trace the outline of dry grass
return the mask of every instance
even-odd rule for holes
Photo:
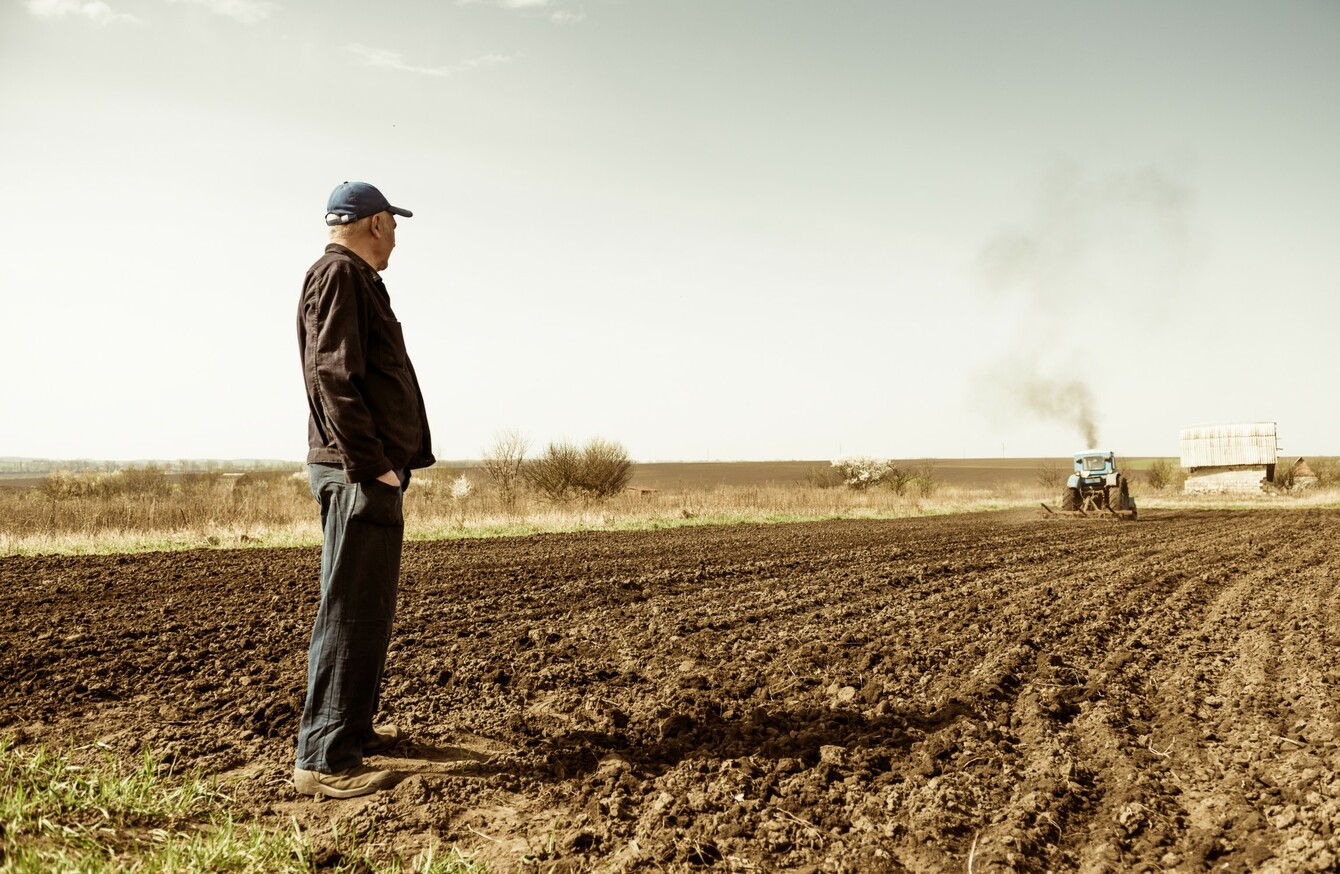
[[[308,542],[319,538],[319,525],[313,517],[314,504],[302,474],[270,473],[233,479],[217,475],[198,475],[170,481],[160,473],[156,476],[138,476],[128,485],[115,475],[53,474],[39,489],[0,489],[0,554],[123,552],[183,548]]]
[[[989,486],[941,485],[926,497],[879,488],[857,491],[792,482],[755,485],[687,485],[640,493],[629,491],[600,502],[549,502],[533,494],[521,494],[510,508],[485,482],[480,470],[469,471],[474,487],[466,498],[453,485],[460,471],[439,468],[418,472],[405,500],[408,539],[496,536],[597,529],[643,529],[746,522],[776,522],[846,518],[895,518],[1037,506],[1058,499],[1050,490],[1017,481],[993,481]],[[280,472],[230,479],[219,476],[199,476],[175,482],[139,475],[131,483],[68,475],[40,489],[0,489],[0,554],[140,552],[150,550],[320,544],[318,514],[303,472]],[[1298,496],[1185,496],[1171,490],[1159,492],[1137,487],[1134,491],[1141,508],[1340,507],[1340,490],[1324,489]]]

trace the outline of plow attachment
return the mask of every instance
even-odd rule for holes
[[[1092,501],[1086,501],[1078,508],[1074,509],[1054,508],[1044,503],[1039,504],[1051,516],[1096,519],[1102,519],[1112,521],[1135,521],[1137,517],[1137,511],[1133,501],[1129,501],[1129,508],[1118,510],[1105,504],[1099,505]]]

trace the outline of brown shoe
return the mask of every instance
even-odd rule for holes
[[[360,765],[335,774],[328,774],[317,771],[295,768],[293,780],[295,789],[301,794],[342,799],[368,794],[395,786],[403,776],[397,772],[380,770],[364,765]]]
[[[374,728],[373,735],[364,743],[362,748],[364,755],[369,755],[381,753],[391,749],[399,744],[406,737],[405,733],[395,725],[388,725]]]

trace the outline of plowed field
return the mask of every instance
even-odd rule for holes
[[[1149,511],[1136,523],[1050,520],[1025,512],[924,519],[605,533],[407,544],[399,614],[383,698],[386,720],[410,729],[414,743],[379,761],[411,774],[395,790],[362,799],[320,803],[298,797],[289,784],[319,560],[315,549],[180,552],[129,556],[0,558],[0,732],[27,744],[101,744],[127,759],[148,746],[178,763],[224,776],[246,813],[275,822],[377,824],[376,842],[407,857],[433,840],[476,850],[501,870],[974,870],[1333,870],[1340,853],[1340,514],[1327,511]]]

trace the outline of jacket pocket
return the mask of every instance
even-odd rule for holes
[[[403,492],[399,486],[392,486],[375,479],[356,484],[357,491],[352,514],[352,518],[371,524],[386,527],[403,527]]]
[[[369,357],[377,367],[388,370],[405,369],[407,365],[407,355],[404,342],[402,324],[393,319],[379,319],[370,338]]]

